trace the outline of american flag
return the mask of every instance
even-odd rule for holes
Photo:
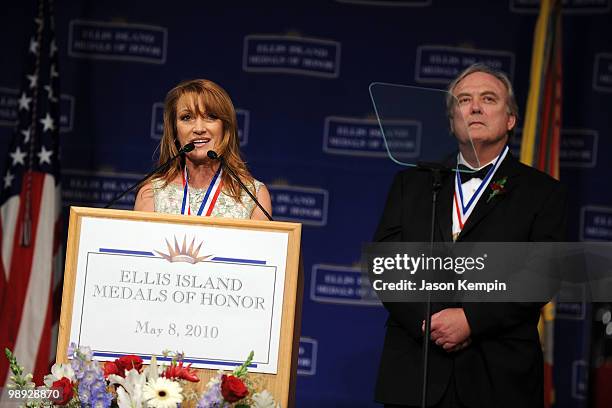
[[[59,129],[59,102],[58,53],[54,34],[53,7],[52,0],[39,0],[33,26],[33,34],[29,41],[25,66],[25,73],[18,101],[18,119],[0,182],[1,261],[0,294],[0,346],[11,348],[27,372],[33,372],[35,380],[39,383],[44,373],[48,372],[52,346],[56,337],[52,334],[56,312],[53,307],[54,291],[58,284],[58,263],[61,257],[59,234],[61,205],[58,155]],[[6,358],[0,358],[0,387],[6,383],[9,372]]]

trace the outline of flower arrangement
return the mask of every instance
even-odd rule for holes
[[[221,371],[209,381],[202,396],[198,402],[197,408],[226,408],[230,407],[241,408],[280,408],[280,404],[276,404],[271,394],[266,389],[260,392],[256,392],[256,386],[248,377],[248,371],[247,367],[251,364],[254,354],[252,351],[245,362],[234,370],[230,375],[226,375]]]
[[[229,374],[219,372],[209,382],[201,396],[185,385],[200,381],[196,372],[191,368],[191,364],[183,365],[184,354],[164,351],[163,356],[172,358],[169,365],[159,365],[155,356],[151,357],[150,365],[145,367],[141,358],[134,355],[125,355],[112,362],[99,363],[92,360],[93,354],[89,347],[77,347],[72,343],[68,349],[69,364],[56,363],[49,374],[44,377],[44,386],[38,387],[33,383],[31,374],[24,374],[24,367],[19,365],[16,358],[9,349],[5,350],[12,374],[8,385],[9,393],[23,402],[22,406],[29,408],[56,407],[76,408],[81,407],[104,408],[112,407],[125,408],[175,408],[190,402],[200,408],[281,408],[266,389],[258,392],[254,382],[248,377],[248,368],[253,358],[253,351],[244,363]]]

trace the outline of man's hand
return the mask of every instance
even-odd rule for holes
[[[471,344],[472,341],[471,338],[469,338],[465,340],[465,341],[450,348],[444,348],[444,345],[443,347],[445,350],[446,351],[450,353],[453,352],[459,351],[467,347]]]
[[[468,346],[471,342],[470,336],[471,331],[464,312],[462,308],[449,308],[432,315],[431,324],[431,340],[437,345],[441,347],[446,351],[458,351]],[[423,323],[423,331],[424,329],[424,321]]]

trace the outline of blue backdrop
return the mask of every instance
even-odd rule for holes
[[[372,407],[373,389],[384,330],[385,311],[368,293],[361,292],[358,269],[361,245],[372,238],[393,174],[400,168],[385,156],[367,87],[374,81],[443,88],[454,75],[472,62],[483,61],[509,73],[514,82],[520,107],[524,113],[538,0],[463,1],[443,0],[401,1],[205,2],[192,0],[171,2],[66,0],[56,4],[56,29],[60,58],[63,195],[65,205],[102,205],[152,167],[162,127],[163,98],[168,90],[182,79],[208,78],[222,85],[231,95],[238,112],[242,150],[254,175],[271,188],[275,218],[304,223],[302,243],[305,275],[305,285],[297,396],[298,406]],[[612,240],[612,191],[610,187],[612,152],[612,19],[610,0],[567,0],[564,16],[563,130],[561,144],[561,179],[570,189],[569,238],[576,240]],[[557,323],[556,368],[558,406],[586,407],[590,382],[600,366],[610,359],[612,339],[604,334],[608,322],[591,323],[606,313],[592,313],[589,304],[562,305]],[[4,1],[0,17],[2,61],[0,68],[0,144],[4,161],[16,115],[18,92],[34,14],[34,1]],[[118,207],[132,208],[133,194]]]

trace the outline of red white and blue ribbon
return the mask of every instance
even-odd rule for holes
[[[203,214],[206,216],[210,216],[215,205],[222,188],[222,166],[219,167],[212,180],[206,192],[199,209],[196,215],[200,216]],[[181,210],[181,214],[191,215],[191,211],[189,203],[189,196],[188,173],[186,166],[185,166],[183,174],[183,180],[184,192]]]
[[[470,199],[467,203],[465,203],[459,169],[455,173],[455,182],[454,205],[459,225],[459,229],[462,230],[478,201],[486,189],[486,188],[497,169],[501,165],[509,150],[507,145],[495,162]]]

